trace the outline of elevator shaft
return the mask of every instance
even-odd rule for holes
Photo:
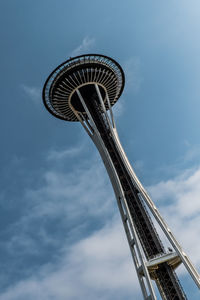
[[[95,124],[112,161],[118,176],[125,195],[126,201],[142,247],[147,260],[151,259],[166,252],[156,230],[149,214],[139,192],[135,187],[126,169],[123,161],[119,153],[107,120],[103,112],[97,94],[93,93],[90,98],[84,98],[85,102]],[[163,299],[170,300],[182,300],[187,299],[173,269],[169,266],[167,262],[160,264],[154,272],[154,278]]]

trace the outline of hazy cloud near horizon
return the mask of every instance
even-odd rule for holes
[[[199,0],[161,1],[127,0],[125,5],[123,1],[72,1],[58,0],[29,1],[25,0],[11,1],[1,0],[0,4],[1,66],[1,100],[0,195],[0,234],[1,238],[0,257],[0,300],[45,299],[100,299],[105,300],[142,298],[133,263],[123,229],[113,191],[103,165],[94,145],[78,122],[65,122],[50,115],[43,105],[41,92],[44,83],[51,71],[71,56],[92,53],[98,53],[109,56],[117,61],[125,71],[125,90],[113,109],[120,138],[131,164],[135,165],[136,173],[147,188],[156,204],[183,248],[199,270],[199,235],[200,213],[199,200],[200,162],[199,115],[200,107],[199,94],[200,63],[199,54],[200,46],[199,33],[200,19]],[[189,299],[199,300],[199,292],[182,267],[178,271],[185,291]]]

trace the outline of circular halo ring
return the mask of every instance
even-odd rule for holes
[[[76,93],[77,90],[75,90],[77,89],[73,90],[69,97],[69,99],[68,104],[72,111],[75,110],[84,114],[86,114],[86,112],[79,109],[80,110],[74,108],[76,107],[73,107],[72,102],[72,98]],[[103,100],[105,106],[107,107],[106,98],[106,92],[105,87],[101,84],[98,83],[98,87],[101,89],[101,93]],[[88,82],[90,83],[85,83],[79,86],[78,88],[80,89],[85,86],[92,85],[93,85],[97,82]],[[102,92],[103,90],[103,93],[105,97],[103,97]]]
[[[114,60],[107,56],[96,54],[87,54],[85,55],[77,56],[66,61],[58,66],[49,76],[44,84],[43,93],[43,102],[48,111],[56,117],[63,120],[70,121],[79,121],[71,108],[70,99],[75,90],[83,85],[95,83],[101,86],[103,86],[109,98],[111,106],[115,104],[123,91],[125,78],[124,77],[124,73],[120,65]],[[106,110],[108,106],[105,102]]]

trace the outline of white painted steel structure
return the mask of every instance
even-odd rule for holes
[[[179,244],[169,227],[160,214],[158,209],[153,202],[136,175],[132,168],[120,142],[113,117],[112,109],[107,95],[106,99],[109,107],[110,117],[106,109],[97,84],[94,82],[105,117],[109,123],[111,133],[126,168],[132,179],[134,185],[139,191],[146,204],[147,205],[169,241],[174,248],[175,252],[174,253],[164,254],[152,260],[147,261],[145,258],[142,247],[131,217],[124,193],[114,166],[108,152],[103,143],[99,132],[90,114],[78,87],[76,90],[80,100],[85,109],[90,121],[90,126],[88,126],[88,122],[83,121],[78,112],[74,110],[74,113],[88,133],[99,151],[110,178],[118,204],[121,216],[123,222],[129,245],[135,266],[141,287],[145,299],[157,299],[151,282],[151,266],[155,267],[159,264],[165,261],[171,262],[172,258],[176,258],[176,264],[171,264],[177,267],[182,261],[185,266],[199,288],[200,288],[200,276],[190,260]],[[144,278],[147,280],[145,285]]]
[[[98,73],[98,66],[94,65],[94,71],[88,71],[88,66],[90,59],[86,58],[80,62],[77,58],[75,63],[58,69],[48,79],[44,88],[43,96],[47,109],[57,117],[67,120],[80,121],[84,128],[95,144],[101,156],[107,171],[114,190],[125,231],[136,270],[144,299],[157,299],[151,280],[156,280],[155,276],[155,272],[161,264],[167,263],[173,270],[183,263],[198,287],[200,288],[200,276],[186,254],[182,249],[166,222],[163,219],[158,209],[155,205],[137,177],[131,166],[120,142],[112,112],[112,106],[117,100],[119,96],[121,87],[120,82],[119,70],[112,66],[115,70],[107,71]],[[150,211],[174,250],[169,253],[163,252],[156,256],[150,258],[145,255],[144,248],[133,218],[128,205],[126,195],[121,183],[121,179],[117,171],[112,158],[103,140],[100,132],[85,98],[82,94],[82,87],[88,85],[92,85],[95,90],[96,99],[102,120],[104,120],[111,139],[124,167],[136,190],[139,198],[143,201]],[[165,294],[161,285],[157,280],[157,285],[161,295],[162,299],[168,299]],[[107,67],[106,61],[98,59],[99,55],[93,62],[97,62]],[[73,70],[74,67],[76,71],[75,77],[67,73],[69,69]],[[85,72],[76,67],[80,65],[87,67]],[[74,99],[79,102],[79,109],[75,108]],[[116,82],[115,87],[113,92],[112,88],[113,82]],[[181,297],[172,299],[186,299],[184,295]],[[118,83],[115,77],[115,71],[117,72]],[[57,88],[56,93],[51,87]],[[62,102],[61,106],[58,105]],[[66,77],[64,75],[66,71]],[[109,76],[112,76],[111,80]]]

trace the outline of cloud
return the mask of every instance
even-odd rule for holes
[[[59,248],[64,241],[62,234],[67,227],[66,239],[71,239],[71,235],[75,241],[94,221],[96,227],[100,226],[116,213],[117,207],[112,190],[102,164],[94,158],[91,157],[90,162],[84,166],[80,166],[73,171],[58,171],[52,166],[40,175],[41,186],[25,189],[23,196],[20,200],[21,210],[20,216],[18,220],[7,228],[7,232],[8,238],[4,245],[6,251],[12,255],[19,255],[20,260],[24,254],[29,256],[33,254],[37,255],[38,247],[42,253],[46,251],[48,247]],[[63,152],[61,151],[59,158]]]
[[[82,151],[83,148],[80,144],[80,146],[64,150],[63,151],[59,150],[50,150],[50,151],[47,156],[47,160],[60,160],[76,156]]]
[[[94,46],[95,42],[95,39],[93,38],[89,38],[91,37],[87,36],[82,40],[81,44],[72,51],[71,54],[72,58],[74,56],[82,55],[80,54],[86,54],[84,53],[90,51],[90,49]]]
[[[91,167],[87,166],[87,168],[80,168],[71,173],[65,174],[67,173],[50,170],[43,175],[44,186],[36,190],[28,190],[26,193],[26,198],[30,200],[35,205],[34,209],[37,210],[38,215],[49,215],[63,214],[64,212],[69,215],[68,218],[74,218],[87,211],[88,216],[91,215],[97,215],[105,213],[105,216],[109,214],[109,210],[106,214],[106,211],[113,202],[113,193],[108,196],[108,189],[104,189],[107,185],[107,181],[102,164],[93,162],[91,158]],[[46,199],[46,201],[42,201],[42,199]],[[106,201],[102,200],[106,198]]]
[[[20,275],[11,285],[8,274],[7,289],[0,292],[0,299],[5,300],[41,299],[45,300],[56,299],[100,299],[104,300],[141,298],[140,290],[134,267],[120,218],[113,192],[104,168],[96,156],[74,170],[57,171],[52,165],[45,169],[39,178],[40,185],[34,185],[24,190],[22,210],[17,222],[10,224],[6,232],[8,241],[3,246],[11,259],[15,258],[15,263],[9,267],[11,274],[13,269],[17,268]],[[170,227],[177,237],[180,243],[189,255],[195,265],[199,264],[200,244],[195,242],[199,240],[200,208],[199,200],[200,190],[198,184],[200,177],[200,168],[193,170],[187,170],[179,176],[167,181],[160,182],[148,188]],[[63,155],[63,151],[55,151],[59,160]],[[25,260],[25,271],[21,266]],[[74,155],[72,151],[67,157]]]
[[[41,94],[42,94],[40,89],[36,87],[32,87],[25,85],[21,85],[21,87],[25,93],[29,98],[30,99],[35,103],[39,103],[39,102],[41,99]]]
[[[54,299],[91,299],[95,300],[100,299],[104,300],[113,299],[132,299],[132,297],[140,297],[140,293],[138,287],[136,275],[130,262],[131,258],[122,227],[117,219],[112,219],[100,230],[83,239],[70,247],[67,252],[63,251],[63,255],[56,265],[49,265],[42,268],[33,276],[20,282],[14,286],[10,287],[6,292],[0,294],[0,299],[5,300],[41,299],[45,300]]]
[[[180,175],[170,180],[160,182],[153,186],[149,187],[148,191],[149,190],[152,196],[152,199],[156,202],[159,207],[162,214],[177,238],[180,244],[181,244],[197,267],[200,263],[200,243],[196,243],[199,241],[200,213],[200,166],[199,168],[186,170]],[[191,247],[191,245],[195,245],[195,247]]]
[[[9,285],[6,290],[0,292],[0,299],[5,300],[41,299],[45,300],[56,299],[106,299],[131,299],[134,294],[137,299],[139,292],[136,275],[123,228],[121,223],[114,195],[103,166],[94,156],[86,165],[72,172],[60,172],[51,168],[45,171],[40,179],[42,183],[38,188],[34,187],[25,190],[24,197],[26,204],[23,208],[23,213],[15,224],[11,224],[7,232],[8,241],[4,246],[11,257],[14,256],[17,261],[11,268],[17,268],[24,260],[28,261],[28,273],[21,269],[22,276],[15,280],[15,284]],[[52,248],[53,255],[44,263],[42,257],[47,255]],[[36,262],[31,264],[31,257]],[[39,258],[39,264],[35,264]]]
[[[52,299],[103,299],[107,300],[115,298],[120,299],[124,298],[128,299],[140,293],[137,280],[128,246],[119,216],[116,200],[104,168],[96,156],[91,158],[88,162],[74,170],[58,171],[51,165],[40,176],[41,185],[29,187],[24,190],[22,211],[17,221],[9,225],[6,231],[7,241],[3,246],[10,259],[16,262],[9,267],[11,274],[17,267],[19,276],[12,282],[7,274],[7,288],[0,291],[0,299],[8,300],[39,299],[47,300]],[[55,151],[58,158],[63,157],[63,151]],[[6,278],[1,278],[1,282],[5,282]],[[48,155],[52,158],[52,152]]]

